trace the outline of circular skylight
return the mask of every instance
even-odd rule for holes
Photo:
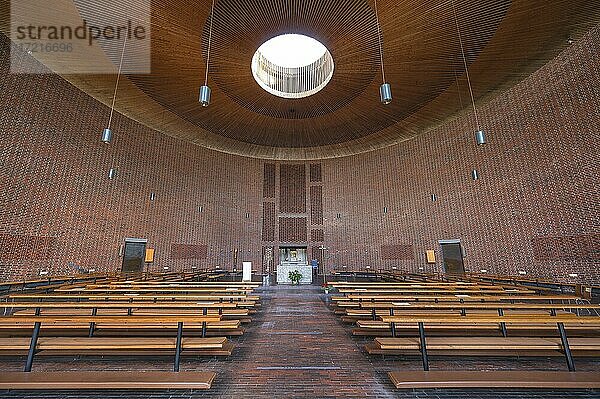
[[[296,34],[286,34],[272,38],[261,45],[255,53],[252,60],[252,70],[254,78],[263,89],[274,95],[285,98],[303,98],[316,93],[324,88],[330,81],[334,71],[334,64],[332,56],[325,46],[318,41],[307,36]]]

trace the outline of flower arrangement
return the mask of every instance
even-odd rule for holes
[[[301,280],[303,276],[302,275],[298,270],[294,270],[289,272],[288,277],[291,281],[293,286],[294,285],[299,285]]]

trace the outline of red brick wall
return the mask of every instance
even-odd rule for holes
[[[171,244],[171,250],[170,259],[207,259],[207,245],[180,244]]]
[[[350,268],[370,266],[415,270],[443,271],[439,239],[461,239],[467,254],[465,265],[467,271],[477,272],[482,268],[491,273],[517,274],[523,270],[529,275],[568,281],[600,282],[599,240],[600,226],[600,66],[600,28],[596,27],[554,60],[510,90],[479,106],[481,124],[487,133],[488,145],[477,147],[474,141],[472,113],[468,112],[410,141],[382,150],[351,157],[323,162],[325,242],[331,249],[329,263]],[[382,245],[392,245],[397,243],[413,245],[415,260],[383,260]],[[428,248],[436,250],[437,264],[426,265],[425,252]],[[472,181],[471,169],[479,170],[480,180]],[[568,278],[571,273],[578,274],[578,278]],[[439,199],[431,201],[431,193]]]
[[[373,268],[443,270],[438,240],[460,238],[466,251],[466,270],[513,274],[524,269],[528,275],[569,280],[568,273],[578,273],[576,280],[600,282],[597,238],[600,231],[599,161],[600,89],[600,29],[596,29],[519,85],[479,106],[482,124],[488,135],[487,146],[474,146],[472,115],[468,112],[410,141],[386,149],[347,158],[301,163],[267,162],[222,154],[165,136],[117,114],[114,123],[115,140],[112,145],[102,145],[98,140],[110,110],[54,75],[18,76],[8,75],[7,38],[1,37],[0,96],[0,234],[5,247],[0,248],[0,279],[31,277],[46,269],[52,274],[72,273],[77,267],[110,270],[120,269],[118,249],[125,237],[147,238],[156,251],[156,271],[166,266],[176,270],[207,266],[231,267],[234,249],[239,249],[238,268],[243,259],[262,264],[262,247],[273,247],[276,265],[281,217],[307,217],[307,226],[292,223],[284,237],[301,235],[314,258],[320,258],[319,245],[328,246],[328,265],[356,269]],[[171,259],[171,244],[206,246],[206,259]],[[390,260],[383,249],[393,245],[412,246],[413,255]],[[436,249],[437,264],[425,264],[425,249]],[[306,196],[322,189],[322,202]],[[108,180],[108,169],[117,168],[117,179]],[[476,167],[482,178],[473,182],[470,173]],[[150,192],[156,192],[156,201],[149,201]],[[34,62],[23,54],[21,62]],[[322,204],[323,222],[317,218]]]
[[[280,164],[280,185],[279,208],[282,213],[289,213],[302,214],[306,212],[306,168],[304,164]]]
[[[194,267],[231,267],[234,249],[239,249],[238,268],[245,259],[258,265],[261,260],[261,238],[263,162],[224,154],[168,137],[117,114],[113,122],[114,141],[109,145],[100,144],[100,135],[108,120],[109,109],[55,75],[9,75],[8,40],[0,36],[0,252],[0,280],[34,277],[44,270],[52,274],[74,273],[77,269],[120,270],[119,248],[125,237],[147,238],[150,246],[156,249],[154,270],[180,270]],[[206,256],[197,253],[192,260],[171,252],[171,244],[206,247]],[[110,181],[107,174],[112,166],[118,170],[116,179]],[[35,62],[31,57],[22,54],[22,62]],[[150,201],[150,192],[156,193],[156,200]]]

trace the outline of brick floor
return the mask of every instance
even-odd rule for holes
[[[183,358],[181,370],[215,370],[218,375],[213,388],[209,392],[191,391],[149,391],[140,392],[122,391],[94,392],[56,391],[52,392],[0,391],[0,398],[162,398],[407,398],[600,398],[600,391],[494,390],[396,390],[388,380],[386,372],[393,370],[420,370],[420,358],[405,359],[398,357],[369,357],[362,348],[367,339],[359,339],[351,337],[351,328],[340,321],[326,305],[325,298],[318,287],[271,287],[262,292],[263,307],[242,337],[233,338],[237,348],[229,359],[199,358]],[[34,371],[53,370],[171,370],[172,358],[89,358],[38,358],[34,364]],[[562,358],[528,358],[524,359],[486,358],[462,358],[453,360],[432,357],[431,369],[470,369],[474,370],[513,369],[549,369],[564,370],[566,366]],[[600,359],[577,359],[578,370],[600,370]],[[0,370],[21,370],[24,358],[2,359]]]

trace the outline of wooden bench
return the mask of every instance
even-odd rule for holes
[[[36,356],[43,355],[53,356],[58,355],[146,355],[171,354],[177,349],[177,338],[135,337],[126,338],[120,337],[111,338],[101,337],[39,337],[35,348]],[[181,354],[186,355],[230,356],[234,346],[224,337],[210,337],[206,338],[184,337],[181,342]],[[30,338],[0,338],[0,354],[21,355],[26,355],[30,348]]]
[[[549,356],[558,355],[563,356],[563,347],[560,338],[514,337],[461,337],[427,337],[427,350],[437,355],[447,355],[456,356],[458,350],[461,355],[472,356],[514,356],[526,354],[532,356]],[[365,347],[369,354],[385,354],[392,355],[419,354],[421,347],[420,338],[393,338],[379,337]],[[569,338],[569,345],[573,355],[590,356],[598,356],[600,352],[600,338]]]
[[[30,372],[32,367],[33,359],[39,348],[38,343],[42,323],[51,325],[69,323],[107,323],[132,325],[137,324],[148,324],[161,325],[177,323],[177,335],[174,346],[175,352],[174,371],[179,371],[179,367],[182,347],[184,322],[203,323],[220,321],[220,316],[194,316],[190,315],[174,316],[55,316],[12,316],[1,319],[19,323],[35,323],[29,343],[24,371]],[[165,350],[161,345],[169,345],[169,341],[159,338],[157,346],[153,346],[150,340],[146,341],[142,346],[135,349],[140,351],[153,350]],[[222,337],[220,347],[200,349],[204,351],[214,351],[214,354],[219,354],[224,351],[226,356],[231,353],[231,346],[226,347],[227,339]],[[61,348],[57,346],[56,350],[75,351],[84,349],[80,347],[70,346],[69,341],[75,340],[72,337],[62,341],[55,341],[65,345]],[[0,348],[3,342],[8,346],[5,347],[8,352],[22,349],[12,346],[15,342],[9,338],[0,340]],[[108,339],[102,341],[90,341],[94,339],[90,337],[88,341],[76,341],[80,342],[99,342],[109,346]],[[140,338],[127,338],[133,346]],[[100,345],[101,350],[111,350],[104,348]],[[209,338],[213,341],[217,338]],[[121,354],[125,352],[118,350]]]
[[[529,316],[496,316],[482,315],[460,316],[423,316],[408,315],[404,316],[381,316],[382,321],[391,324],[392,331],[394,331],[396,323],[417,323],[419,331],[419,346],[425,371],[429,371],[429,364],[427,350],[427,341],[425,335],[425,323],[444,324],[461,324],[467,326],[475,326],[482,323],[486,324],[490,323],[513,324],[541,323],[545,324],[554,323],[557,327],[569,371],[575,371],[573,357],[567,337],[564,324],[566,323],[583,325],[590,324],[596,325],[600,323],[600,316],[593,316],[579,317],[575,315],[571,315],[541,316],[533,318]],[[596,346],[597,340],[588,338],[581,338],[590,344],[589,349],[582,344],[577,350],[597,350]],[[519,350],[517,345],[512,347],[499,345],[496,349]],[[501,344],[505,337],[498,337],[496,342]],[[461,351],[461,349],[455,349],[455,351]]]
[[[429,334],[437,336],[451,335],[451,336],[477,333],[477,334],[497,336],[502,333],[502,326],[498,323],[479,323],[472,325],[445,323],[441,323],[437,324],[429,323],[427,327]],[[513,323],[505,326],[507,335],[526,336],[555,336],[557,329],[556,323],[536,323],[533,319],[531,322]],[[390,324],[377,320],[356,320],[357,328],[352,329],[352,334],[358,336],[378,336],[391,337],[393,332]],[[572,323],[564,322],[565,329],[570,335],[579,336],[600,336],[600,323],[596,324],[586,324]],[[396,336],[405,335],[413,336],[418,333],[418,325],[414,323],[395,323],[394,327]]]
[[[368,322],[367,319],[376,320],[378,315],[388,316],[417,315],[415,316],[455,314],[467,315],[480,314],[517,315],[534,317],[551,314],[574,315],[567,310],[579,312],[585,309],[597,315],[600,305],[590,304],[574,304],[568,305],[558,304],[485,302],[481,303],[427,303],[419,302],[409,303],[363,302],[359,309],[349,308],[342,320],[349,322],[356,322],[358,328],[353,330],[353,335],[372,335],[382,333],[394,335],[390,325],[382,322]],[[537,328],[542,330],[555,329],[552,325],[526,323],[528,325],[511,325],[511,330],[525,331]],[[587,324],[583,326],[572,326],[582,332],[590,333],[599,329],[600,325],[593,325]],[[479,324],[471,328],[482,330],[493,329],[494,325],[485,325]],[[455,330],[457,326],[448,326],[448,330]],[[506,328],[502,327],[501,332],[506,336]],[[444,330],[438,326],[437,330]]]
[[[363,302],[372,301],[400,302],[407,301],[445,302],[446,301],[457,302],[481,302],[490,301],[494,302],[501,301],[557,301],[580,300],[580,296],[568,295],[523,295],[519,294],[511,295],[469,295],[465,294],[433,295],[395,295],[383,294],[379,295],[367,293],[361,294],[350,294],[345,297],[337,297],[335,300]]]
[[[481,371],[395,371],[388,373],[390,380],[396,388],[407,389],[442,388],[522,388],[527,389],[531,388],[552,389],[595,389],[600,388],[600,372],[573,372],[541,371],[493,371],[489,372]]]
[[[130,316],[134,314],[142,316],[151,316],[212,315],[223,317],[223,311],[228,310],[237,310],[237,303],[222,302],[173,302],[161,303],[153,302],[149,303],[143,302],[138,304],[110,302],[0,302],[0,307],[23,309],[12,314],[19,316],[33,315],[78,316],[93,315]],[[230,335],[240,335],[244,332],[239,327],[239,320],[229,318],[228,320],[207,322],[187,326],[193,329],[201,328],[202,336],[223,334]],[[9,318],[5,319],[0,318],[0,331],[7,333],[15,333],[33,328],[33,323],[18,323],[13,319]],[[99,327],[107,331],[125,331],[133,329],[127,324],[104,324],[90,323],[89,330],[90,338]],[[86,325],[69,323],[54,323],[51,329],[55,331],[74,330],[79,330]],[[157,328],[155,324],[151,324],[143,326],[137,326],[136,330]],[[178,324],[173,322],[171,328]],[[45,327],[46,332],[51,328]]]
[[[222,319],[229,320],[238,320],[246,323],[251,321],[250,310],[239,308],[239,302],[175,302],[169,301],[159,302],[66,302],[48,301],[50,302],[0,302],[0,308],[13,309],[13,314],[24,315],[33,314],[62,315],[80,315],[89,314],[120,315],[124,313],[140,315],[175,315],[192,314],[221,315]]]
[[[190,294],[186,295],[180,294],[154,294],[150,293],[142,294],[124,294],[120,295],[114,294],[105,294],[107,295],[82,293],[76,294],[61,294],[50,293],[46,294],[11,294],[6,296],[7,299],[14,300],[36,300],[40,301],[45,300],[84,301],[129,301],[133,302],[142,301],[202,301],[236,302],[239,307],[241,302],[248,303],[248,306],[258,306],[257,302],[260,298],[254,295],[234,295],[230,294],[216,295],[202,295]]]
[[[87,323],[71,323],[60,323],[46,324],[42,326],[40,332],[45,336],[157,336],[172,335],[177,329],[177,323],[163,324],[158,325],[154,323],[141,324],[105,323],[96,323],[92,326]],[[185,324],[186,333],[200,334],[200,336],[208,337],[237,336],[243,335],[244,331],[241,327],[239,320],[222,320],[217,322],[197,323],[189,322]],[[24,323],[4,321],[0,318],[0,337],[29,336],[31,336],[34,327],[34,323]],[[169,316],[174,316],[174,314],[169,314]]]
[[[37,372],[33,373],[21,372],[0,372],[0,390],[41,390],[92,389],[96,390],[113,389],[210,389],[216,376],[215,372],[166,372],[156,371],[138,372],[116,371],[95,371],[91,372]]]

